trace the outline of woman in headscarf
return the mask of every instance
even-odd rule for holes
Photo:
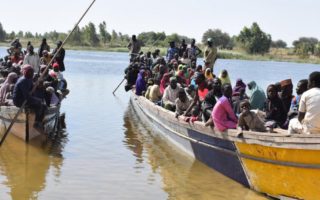
[[[6,99],[7,95],[10,91],[10,86],[16,82],[17,78],[18,77],[16,73],[12,72],[10,73],[9,73],[5,81],[2,85],[0,89],[0,105],[5,105],[6,103]]]
[[[141,96],[143,91],[146,91],[146,83],[144,78],[145,74],[145,71],[144,70],[140,70],[140,73],[139,71],[138,77],[136,81],[136,95]]]
[[[164,91],[167,86],[168,84],[169,86],[169,83],[170,73],[165,73],[162,78],[160,82],[160,91],[163,96]]]
[[[231,83],[228,72],[226,72],[228,71],[224,69],[224,71],[223,69],[219,76],[219,78],[221,81],[222,85],[227,84],[225,83],[229,83],[231,86]]]
[[[242,91],[244,88],[244,90],[246,89],[246,85],[242,80],[240,77],[238,80],[237,78],[236,84],[233,89],[233,96],[235,96],[239,95],[240,91]]]
[[[248,86],[249,91],[248,92],[249,101],[251,106],[251,109],[257,109],[261,110],[265,107],[264,106],[266,100],[266,96],[264,91],[263,90],[263,89],[258,86],[257,85],[255,81],[252,81],[247,84]]]
[[[212,80],[214,79],[212,78],[214,78],[210,68],[207,68],[205,71],[205,77],[207,81]]]

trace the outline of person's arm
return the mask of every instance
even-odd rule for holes
[[[224,101],[226,102],[222,102],[224,103],[222,104],[228,115],[229,119],[237,123],[238,122],[237,117],[236,117],[234,112],[228,100]]]
[[[196,92],[192,103],[190,105],[185,112],[184,115],[187,115],[196,104],[199,100],[198,92]]]
[[[300,123],[301,123],[304,118],[306,113],[300,112],[298,114],[298,119]]]
[[[306,93],[305,93],[303,94],[302,94],[299,105],[299,109],[298,118],[299,122],[302,122],[305,116],[306,112],[306,98],[307,100],[306,95]]]

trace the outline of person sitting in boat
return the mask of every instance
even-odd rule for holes
[[[221,81],[222,85],[226,84],[224,83],[229,83],[231,86],[231,81],[229,77],[228,71],[224,69],[225,70],[222,70],[219,76],[219,78]]]
[[[281,91],[279,96],[281,100],[284,105],[285,110],[285,113],[288,113],[290,109],[291,103],[293,96],[293,85],[291,79],[287,79],[280,82],[281,86]]]
[[[151,88],[154,84],[154,82],[153,78],[149,78],[147,82],[147,89],[144,96],[145,96],[145,98],[149,99],[150,92]]]
[[[136,82],[137,77],[139,72],[139,65],[136,63],[131,63],[125,70],[125,79],[127,79],[127,82],[125,86],[125,91],[128,91],[132,89],[132,87]]]
[[[214,78],[214,74],[212,73],[210,68],[206,68],[205,71],[205,77],[207,81],[213,80]]]
[[[300,100],[303,93],[308,90],[308,81],[307,79],[303,79],[301,80],[297,83],[296,90],[296,94],[297,94],[296,96],[292,98],[291,102],[290,111],[291,113],[295,113],[298,114]]]
[[[171,75],[170,73],[165,73],[161,79],[160,86],[160,92],[163,96],[165,90],[170,83],[170,79]]]
[[[308,90],[302,94],[300,101],[298,118],[291,119],[289,125],[288,131],[291,135],[292,133],[307,134],[320,134],[320,72],[316,71],[309,74],[308,86]]]
[[[234,112],[233,112],[231,99],[232,97],[232,89],[231,84],[227,83],[223,85],[222,86],[223,96],[218,100],[213,109],[211,115],[211,119],[213,123],[217,130],[222,132],[228,129],[236,129],[238,121],[236,116]],[[212,124],[209,120],[206,124],[206,126],[210,124]]]
[[[160,105],[160,103],[162,95],[160,91],[159,80],[157,79],[153,82],[155,83],[151,86],[150,87],[149,94],[147,91],[145,97],[154,103],[157,103],[155,104]]]
[[[184,114],[184,113],[188,108],[192,102],[192,99],[186,95],[186,93],[184,89],[182,88],[180,88],[178,93],[178,97],[175,101],[176,112],[175,113],[176,117],[178,117],[180,115]]]
[[[278,95],[276,87],[274,84],[272,84],[267,87],[267,97],[268,97],[265,103],[265,107],[264,110],[266,114],[266,118],[265,119],[267,122],[267,126],[273,128],[277,126],[282,127],[287,118],[287,114],[285,111],[284,105]]]
[[[136,81],[135,88],[135,94],[139,96],[141,96],[143,92],[145,92],[147,88],[146,89],[145,74],[145,70],[140,70],[139,75],[138,73],[138,77]]]
[[[46,108],[45,105],[42,104],[42,100],[33,96],[30,93],[33,87],[33,83],[32,78],[33,80],[34,71],[32,66],[27,64],[22,67],[22,70],[23,76],[19,78],[16,84],[15,85],[13,93],[13,102],[15,106],[20,107],[23,105],[24,101],[26,101],[26,105],[27,107],[32,109],[35,113],[35,122],[34,127],[37,128],[42,128],[42,121],[44,116],[44,112]]]
[[[211,88],[205,97],[204,101],[202,104],[202,112],[204,121],[207,122],[211,116],[212,110],[218,100],[218,99],[222,97],[221,84],[221,82],[219,78],[214,78],[212,82],[213,83],[208,83],[208,85],[211,85]]]
[[[265,124],[263,120],[256,114],[256,112],[250,110],[250,104],[248,100],[243,100],[240,104],[240,109],[241,111],[238,122],[238,128],[241,133],[242,131],[243,130],[247,130],[261,132],[265,132],[266,130]]]
[[[12,99],[8,99],[8,94],[10,94],[12,86],[13,85],[14,85],[18,77],[18,75],[16,73],[12,72],[10,73],[9,73],[6,79],[2,85],[1,84],[0,93],[0,105],[12,105]]]
[[[247,84],[249,90],[248,93],[249,100],[251,107],[251,109],[256,109],[263,110],[265,105],[266,97],[265,93],[262,88],[261,88],[257,85],[255,81],[252,81]]]
[[[47,50],[43,50],[42,55],[42,57],[40,57],[40,64],[43,65],[48,65],[51,59],[51,56],[50,56],[48,51]]]
[[[206,96],[209,91],[207,87],[207,83],[205,79],[205,77],[203,73],[197,72],[199,73],[196,73],[193,79],[194,80],[194,84],[196,84],[197,90],[193,99],[193,101],[192,103],[187,110],[186,109],[185,115],[188,115],[191,110],[194,106],[197,106],[199,109],[200,110],[202,103],[205,99]]]
[[[177,80],[176,77],[171,77],[169,81],[170,81],[170,85],[166,87],[166,88],[164,92],[162,100],[163,102],[164,108],[166,109],[174,112],[176,109],[175,105],[175,101],[178,97],[178,93],[181,87],[177,84]]]

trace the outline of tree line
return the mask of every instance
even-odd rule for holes
[[[239,48],[243,49],[250,54],[264,54],[269,52],[270,48],[287,48],[287,44],[282,40],[273,41],[271,35],[263,31],[255,21],[250,27],[244,27],[238,35],[230,36],[229,34],[218,29],[209,29],[203,34],[201,43],[206,44],[207,38],[212,38],[214,45],[221,49],[228,49]],[[114,30],[108,32],[105,20],[97,25],[90,22],[83,27],[77,27],[70,37],[68,43],[75,46],[102,47],[125,47],[130,40],[130,36]],[[148,32],[143,32],[137,35],[137,38],[141,41],[144,46],[149,46],[168,47],[168,42],[173,41],[180,44],[183,39],[188,43],[191,41],[191,38],[175,33],[167,35],[163,32],[158,32],[150,31]],[[62,40],[67,36],[67,33],[63,33],[55,31],[47,32],[43,34],[20,31],[16,33],[13,31],[7,34],[0,21],[0,41],[11,40],[17,37],[29,39],[34,38],[46,38],[53,41]],[[311,55],[320,56],[320,42],[317,38],[311,37],[301,37],[293,42],[293,50],[294,54],[304,57],[307,57]]]

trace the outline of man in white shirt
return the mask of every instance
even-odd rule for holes
[[[171,77],[170,80],[170,85],[165,88],[163,98],[162,98],[164,106],[167,110],[175,111],[175,101],[178,97],[178,94],[180,87],[177,83],[177,79],[175,77]]]
[[[34,52],[34,47],[31,45],[30,44],[27,48],[28,53],[26,55],[23,62],[24,65],[27,64],[31,65],[33,69],[35,74],[39,73],[40,67],[40,58],[38,54]]]
[[[320,135],[320,72],[313,72],[309,75],[308,86],[309,90],[308,90],[302,94],[299,107],[299,111],[298,118],[297,118],[290,120],[288,132],[291,133],[315,134],[319,133]]]

